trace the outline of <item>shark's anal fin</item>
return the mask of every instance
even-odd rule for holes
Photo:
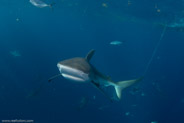
[[[54,79],[59,77],[60,76],[62,75],[60,74],[58,74],[48,79],[48,82],[50,82]]]
[[[94,54],[95,50],[93,49],[86,55],[85,59],[89,62],[92,57]]]
[[[110,97],[109,96],[109,95],[105,93],[105,92],[100,86],[100,84],[96,83],[93,81],[91,81],[92,84],[98,89],[99,89],[102,94],[112,102],[113,102],[112,98]]]

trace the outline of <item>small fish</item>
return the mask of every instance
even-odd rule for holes
[[[150,123],[159,123],[157,121],[153,121]]]
[[[126,112],[125,115],[128,116],[130,115],[130,112]]]
[[[52,8],[52,5],[55,3],[51,4],[47,4],[40,0],[30,0],[30,3],[35,6],[39,8],[50,7]]]
[[[85,106],[86,108],[86,104],[87,105],[89,100],[85,97],[82,97],[80,100],[79,104],[77,108],[79,110],[84,109]]]
[[[114,41],[110,42],[110,45],[121,45],[123,43],[120,41]]]
[[[15,57],[20,57],[22,55],[17,51],[10,51],[10,54]]]
[[[145,92],[144,94],[142,91],[141,96],[145,96]]]
[[[170,29],[178,31],[182,31],[183,33],[184,29],[184,18],[181,18],[181,19],[171,23],[166,24],[164,23],[159,23],[160,26],[165,27],[168,29]]]
[[[21,20],[18,18],[16,18],[16,21],[19,22]]]

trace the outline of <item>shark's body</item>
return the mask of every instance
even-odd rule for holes
[[[58,63],[57,66],[58,67],[61,74],[64,78],[80,82],[88,82],[93,84],[94,85],[103,92],[104,91],[100,88],[103,86],[114,86],[114,87],[116,91],[117,96],[120,100],[121,96],[121,91],[125,88],[139,81],[140,79],[131,80],[125,81],[121,81],[116,83],[114,82],[108,77],[99,72],[95,67],[90,64],[90,62],[89,62],[94,53],[94,50],[91,50],[85,58],[79,57],[74,58],[65,60]]]

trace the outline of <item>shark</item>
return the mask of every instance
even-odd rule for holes
[[[95,52],[95,50],[93,49],[85,56],[87,57],[76,57],[64,60],[57,63],[57,66],[59,70],[60,74],[54,76],[49,79],[48,81],[51,82],[51,81],[59,76],[62,76],[67,79],[70,80],[77,82],[90,83],[93,85],[98,89],[107,97],[111,100],[113,98],[111,98],[107,95],[103,89],[104,87],[113,86],[115,90],[115,92],[118,98],[118,100],[121,99],[122,94],[122,90],[142,80],[143,77],[141,77],[137,79],[114,82],[110,77],[103,74],[96,69],[90,62],[91,59]]]

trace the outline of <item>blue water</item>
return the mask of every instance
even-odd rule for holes
[[[36,123],[139,123],[167,123],[184,123],[184,83],[184,66],[184,34],[181,30],[167,28],[161,40],[160,44],[146,73],[143,80],[139,83],[128,88],[122,92],[122,99],[112,103],[102,94],[90,84],[78,84],[67,80],[61,77],[56,79],[51,83],[48,83],[48,79],[52,76],[59,73],[58,69],[56,65],[59,61],[77,56],[84,57],[92,49],[96,50],[95,54],[90,61],[100,72],[110,76],[114,81],[118,81],[138,78],[143,75],[156,46],[163,32],[164,27],[159,25],[159,23],[174,22],[184,17],[183,11],[184,1],[166,0],[161,1],[157,0],[151,1],[137,0],[130,0],[128,6],[128,1],[114,0],[47,0],[43,1],[47,3],[56,3],[52,9],[48,7],[44,8],[38,8],[34,6],[27,0],[0,0],[0,57],[0,120],[28,120],[32,120]],[[124,42],[118,46],[108,44],[115,40]],[[11,53],[15,51],[21,56],[15,56]],[[110,93],[115,93],[112,89]]]

